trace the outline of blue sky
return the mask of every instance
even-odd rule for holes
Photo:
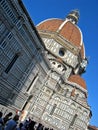
[[[78,24],[83,34],[84,43],[86,52],[86,56],[89,57],[89,63],[87,67],[86,73],[83,76],[87,84],[88,92],[88,102],[91,107],[91,108],[93,115],[90,122],[93,125],[98,126],[98,84],[97,86],[98,78],[97,76],[98,72],[98,56],[97,58],[98,52],[98,0],[23,0],[23,2],[34,24],[36,25],[40,22],[46,19],[51,18],[59,18],[64,19],[69,12],[74,9],[78,9],[80,12],[80,18]]]

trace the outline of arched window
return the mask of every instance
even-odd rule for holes
[[[77,100],[79,96],[78,92],[75,96],[75,100]]]
[[[20,54],[18,53],[16,53],[13,58],[11,62],[9,64],[5,71],[5,73],[8,73],[11,69],[18,58]]]
[[[76,114],[75,114],[70,124],[70,126],[74,126],[73,125],[78,115]]]
[[[54,104],[52,109],[50,113],[50,115],[54,115],[53,114],[57,106],[57,104]]]
[[[55,65],[55,64],[54,60],[52,63]]]
[[[73,102],[71,105],[72,108],[76,108],[76,106]]]
[[[67,94],[69,91],[69,89],[66,89],[65,92],[65,94],[63,95],[67,96]]]
[[[85,111],[84,109],[83,113],[86,117],[88,113],[86,110]]]
[[[59,68],[62,66],[59,64],[58,67]]]

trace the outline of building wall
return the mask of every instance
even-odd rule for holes
[[[40,38],[32,22],[31,22],[29,17],[24,7],[20,1],[5,0],[1,0],[0,3],[0,29],[1,27],[0,34],[0,84],[0,102],[2,105],[6,105],[8,107],[15,108],[14,110],[19,109],[17,110],[21,110],[25,107],[24,106],[31,96],[31,92],[36,82],[41,85],[45,76],[46,76],[49,68],[49,66],[47,63],[43,53],[44,47]],[[38,78],[41,76],[42,79]]]

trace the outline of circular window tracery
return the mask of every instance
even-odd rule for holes
[[[60,48],[59,50],[59,54],[60,56],[64,56],[65,54],[65,49],[64,48]]]

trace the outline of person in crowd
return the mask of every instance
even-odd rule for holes
[[[29,130],[29,126],[30,120],[28,119],[26,119],[23,125],[23,128],[27,130]]]
[[[10,112],[6,115],[5,115],[3,119],[5,125],[7,122],[8,121],[13,118],[10,117],[13,115],[12,112]]]
[[[40,122],[36,130],[43,130],[44,127]]]
[[[38,125],[37,121],[36,124],[34,126],[34,130],[37,130]]]
[[[0,130],[3,130],[4,124],[3,117],[2,119],[3,114],[0,110]]]
[[[44,130],[44,126],[43,124],[40,128],[40,130]]]
[[[19,119],[19,115],[15,115],[12,120],[11,118],[6,124],[4,130],[16,130],[17,124]]]
[[[32,120],[34,119],[27,118],[24,123],[20,122],[18,125],[19,116],[17,113],[13,118],[12,120],[11,116],[13,115],[12,112],[10,112],[6,115],[3,117],[2,118],[3,114],[0,110],[0,130],[53,130],[53,128],[48,129],[50,128],[44,126],[44,125],[40,123],[38,125],[38,122],[34,121]]]
[[[36,122],[32,120],[31,120],[29,124],[29,130],[35,130],[34,125],[35,127]]]
[[[18,128],[16,129],[19,130],[23,130],[24,128],[23,127],[23,123],[20,123]]]

